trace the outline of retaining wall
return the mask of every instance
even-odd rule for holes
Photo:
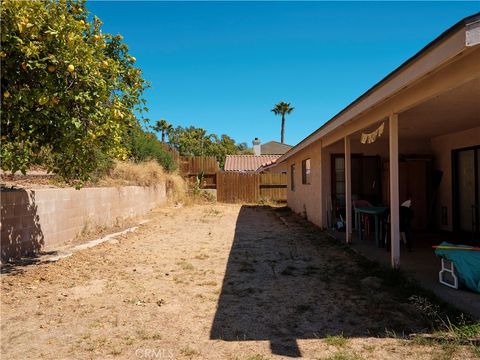
[[[36,253],[40,251],[47,251],[62,245],[71,240],[87,228],[98,226],[109,226],[115,224],[118,220],[145,214],[150,210],[166,201],[166,188],[164,183],[154,187],[129,186],[116,188],[84,188],[80,190],[69,188],[41,189],[27,189],[1,190],[1,257],[2,261]]]

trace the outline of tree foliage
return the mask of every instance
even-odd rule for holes
[[[156,160],[166,171],[172,171],[176,169],[177,164],[172,153],[168,151],[168,145],[159,141],[155,134],[146,132],[138,125],[133,127],[129,132],[126,138],[128,139],[126,146],[129,150],[130,158],[136,162],[150,160]]]
[[[181,156],[188,156],[192,155],[197,156],[216,156],[221,166],[223,167],[226,155],[230,155],[243,153],[248,154],[249,150],[246,143],[237,144],[234,139],[224,134],[220,136],[213,134],[207,134],[205,129],[193,127],[193,126],[184,128],[184,127],[178,126],[169,132],[169,143],[177,148]]]
[[[271,111],[276,115],[281,115],[282,118],[281,123],[281,142],[283,145],[284,141],[285,121],[285,115],[290,113],[294,110],[294,106],[293,108],[290,103],[287,103],[283,101],[282,101],[278,103],[277,103],[273,109]]]
[[[138,123],[133,111],[142,110],[143,104],[142,93],[147,84],[142,77],[141,70],[134,66],[136,59],[129,54],[127,45],[122,42],[122,36],[101,33],[101,20],[95,17],[89,22],[84,1],[67,0],[23,1],[10,0],[2,2],[1,15],[1,125],[2,135],[1,154],[2,170],[24,172],[33,164],[41,164],[68,180],[86,181],[105,156],[123,159],[128,158],[128,151],[122,139],[128,130]]]
[[[161,140],[164,144],[165,142],[165,136],[169,134],[173,129],[173,126],[166,121],[168,120],[162,119],[158,120],[157,120],[154,126],[151,126],[152,130],[156,132],[160,132],[161,134]]]

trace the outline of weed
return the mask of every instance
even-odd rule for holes
[[[97,319],[88,325],[90,326],[88,327],[93,328],[101,328],[103,327],[103,323],[101,319]]]
[[[132,345],[134,342],[135,338],[132,336],[126,336],[124,339],[126,345]]]
[[[181,279],[177,276],[173,276],[172,279],[172,281],[176,284],[186,284],[186,282]]]
[[[325,341],[327,345],[330,345],[338,347],[343,347],[347,344],[347,340],[342,334],[340,335],[332,336],[328,335],[325,337]]]
[[[453,358],[455,353],[457,350],[457,346],[454,344],[443,344],[438,352],[433,355],[432,360],[449,360]]]
[[[185,261],[182,261],[177,263],[184,271],[191,271],[195,270],[195,267],[190,263]]]
[[[360,356],[354,353],[350,353],[342,351],[334,354],[325,358],[321,358],[319,359],[326,360],[361,360],[364,359]]]
[[[137,336],[142,340],[161,340],[162,338],[161,334],[159,333],[150,333],[143,329],[138,329],[137,332]]]
[[[222,213],[223,212],[219,210],[212,207],[213,208],[209,208],[204,211],[204,214],[208,216],[219,217],[221,217]]]
[[[144,329],[139,329],[135,332],[137,333],[137,337],[141,339],[142,340],[149,340],[150,338],[150,334]]]
[[[160,333],[154,333],[150,335],[150,339],[155,340],[161,340],[162,338],[162,337]]]
[[[181,354],[182,354],[189,357],[196,355],[199,355],[199,352],[192,348],[187,346],[187,347],[180,349]]]
[[[244,359],[246,360],[268,360],[268,358],[258,354],[256,355],[248,356],[248,357]]]
[[[367,351],[371,353],[372,352],[377,348],[373,345],[366,345],[365,344],[364,349]]]
[[[476,358],[480,358],[480,346],[476,345],[472,345],[471,348],[472,353]]]
[[[215,286],[218,284],[214,281],[207,281],[205,282],[200,283],[197,285],[202,286]]]
[[[118,346],[114,346],[110,352],[111,355],[116,356],[120,355],[122,353],[122,349]]]

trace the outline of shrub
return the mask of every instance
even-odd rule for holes
[[[154,134],[145,132],[141,128],[133,129],[130,135],[130,155],[133,161],[139,162],[151,160],[155,160],[166,170],[171,172],[176,169],[177,165],[172,154],[166,150],[166,146],[158,140]]]

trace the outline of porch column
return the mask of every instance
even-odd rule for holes
[[[346,234],[345,236],[347,244],[351,242],[352,226],[352,212],[351,189],[351,157],[350,140],[350,136],[347,135],[344,139],[345,139],[345,194],[346,216]]]
[[[391,236],[391,264],[393,268],[398,268],[400,264],[400,243],[399,210],[399,165],[398,142],[398,114],[391,114],[389,117],[389,160],[390,182],[390,214]]]

